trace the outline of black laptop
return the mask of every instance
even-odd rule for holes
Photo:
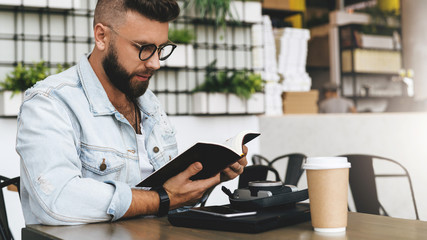
[[[258,233],[277,228],[296,224],[310,220],[310,213],[309,204],[299,203],[291,207],[281,208],[267,208],[258,211],[256,215],[228,218],[192,211],[170,214],[167,218],[172,225],[180,227],[197,228],[248,233]]]

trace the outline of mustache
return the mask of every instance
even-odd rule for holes
[[[146,70],[144,71],[140,71],[132,73],[131,76],[133,77],[137,75],[141,76],[145,76],[149,75],[150,77],[154,75],[156,72],[156,70]]]

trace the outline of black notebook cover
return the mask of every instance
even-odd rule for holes
[[[198,142],[194,145],[153,173],[137,185],[137,187],[152,187],[161,186],[170,178],[185,170],[188,166],[197,161],[203,165],[203,169],[198,173],[190,178],[193,180],[205,179],[214,176],[228,166],[239,160],[243,156],[241,156],[231,149],[222,145],[222,144]],[[240,147],[260,135],[259,133],[247,133],[243,138]]]
[[[309,204],[298,203],[295,207],[286,209],[274,208],[260,210],[256,215],[251,216],[227,218],[214,216],[197,212],[190,211],[168,215],[168,220],[172,225],[180,227],[199,228],[206,229],[227,231],[249,233],[257,233],[281,227],[292,225],[311,220],[310,215]]]

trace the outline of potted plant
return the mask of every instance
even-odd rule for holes
[[[263,19],[261,14],[262,10],[261,1],[259,0],[247,0],[243,1],[223,0],[191,0],[189,1],[185,1],[184,8],[190,16],[199,17],[203,19],[207,19],[214,20],[216,25],[219,26],[225,27],[227,21],[231,21],[238,22],[242,21],[249,22],[259,22]]]
[[[189,1],[185,1],[184,8],[189,11],[191,15],[205,19],[214,19],[216,25],[219,25],[225,27],[227,18],[232,18],[230,7],[232,0],[191,0]]]
[[[259,74],[255,74],[245,70],[225,70],[217,71],[215,66],[216,64],[216,60],[206,67],[205,82],[197,87],[193,91],[193,113],[198,114],[222,114],[229,113],[233,114],[252,113],[262,113],[264,110],[264,97],[262,93],[258,93],[263,89],[263,82]]]
[[[18,64],[11,73],[7,75],[5,81],[0,84],[0,115],[5,116],[15,116],[18,114],[20,105],[21,105],[23,97],[23,92],[27,89],[31,87],[37,82],[47,77],[49,73],[49,68],[45,65],[44,60],[28,68]]]
[[[23,97],[23,92],[32,86],[39,81],[44,79],[49,76],[50,69],[43,60],[29,67],[25,67],[20,63],[16,66],[12,72],[6,76],[5,81],[0,83],[0,116],[17,116],[19,112],[19,108],[22,103]],[[64,70],[70,66],[67,64],[63,65],[59,64],[57,65],[56,74]]]
[[[264,95],[261,91],[263,90],[263,81],[260,74],[253,73],[248,71],[240,70],[234,72],[231,77],[231,83],[232,81],[230,92],[234,94],[229,94],[228,111],[230,113],[244,113],[245,108],[247,113],[260,113],[264,112]]]
[[[169,40],[177,45],[177,47],[169,58],[163,62],[162,61],[162,66],[177,67],[194,67],[194,50],[192,44],[191,44],[195,37],[192,30],[188,29],[171,29],[169,32]]]

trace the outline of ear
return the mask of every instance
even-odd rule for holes
[[[95,25],[94,30],[95,46],[98,50],[103,51],[105,50],[109,39],[108,38],[106,31],[107,31],[107,27],[100,23],[99,23]]]

